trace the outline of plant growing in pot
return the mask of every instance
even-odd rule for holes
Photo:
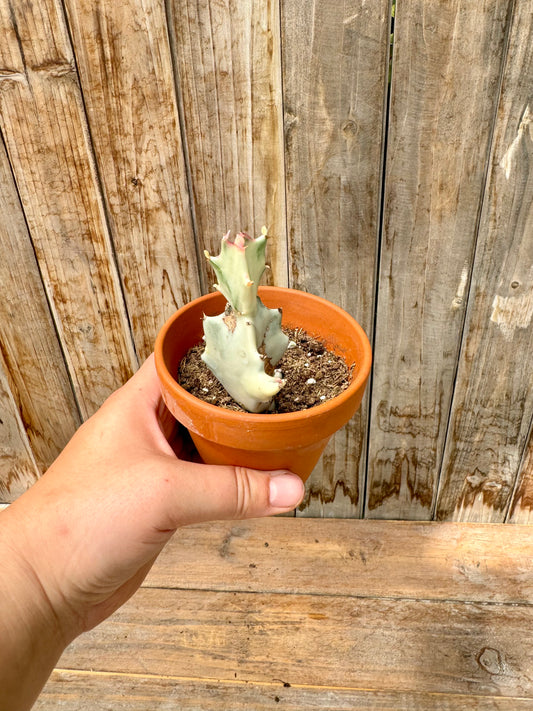
[[[262,235],[254,239],[241,232],[232,242],[229,233],[222,239],[220,256],[214,257],[205,252],[217,275],[216,291],[193,301],[181,308],[168,320],[159,333],[155,345],[155,360],[164,402],[174,417],[189,430],[200,456],[206,463],[231,464],[266,470],[289,469],[306,481],[331,436],[349,421],[360,405],[371,368],[371,347],[363,329],[347,312],[322,298],[294,289],[257,286],[265,269],[266,231],[263,227]],[[284,355],[293,344],[287,334],[288,329],[315,339],[346,364],[349,376],[346,388],[330,399],[318,400],[319,404],[301,410],[275,412],[275,398],[285,386],[287,373],[278,369]],[[207,402],[187,391],[178,381],[178,370],[192,348],[204,343],[202,360],[238,406],[230,409]]]

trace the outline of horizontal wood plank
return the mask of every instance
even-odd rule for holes
[[[533,606],[345,597],[326,595],[251,593],[185,590],[142,589],[121,609],[97,629],[77,639],[63,654],[58,667],[145,674],[196,677],[211,679],[271,682],[281,679],[292,684],[407,691],[499,695],[533,696],[533,649],[524,631],[533,628]]]
[[[533,707],[533,699],[513,697],[485,696],[481,697],[470,694],[433,694],[421,692],[382,691],[378,689],[358,689],[285,686],[281,680],[266,684],[196,680],[184,678],[58,670],[54,673],[33,711],[83,711],[88,708],[92,711],[150,711],[154,709],[178,709],[182,711],[283,711],[333,710],[338,711],[456,711],[530,711]]]
[[[530,547],[526,546],[529,528],[520,526],[371,521],[347,521],[275,518],[271,519],[190,526],[175,536],[136,595],[101,626],[76,640],[65,652],[36,708],[45,711],[60,703],[68,711],[79,708],[136,710],[179,706],[183,711],[226,709],[367,709],[400,711],[494,709],[520,711],[533,707],[532,651],[527,631],[533,624],[533,600]],[[506,597],[497,593],[520,581],[526,586]]]
[[[517,603],[530,604],[533,600],[533,560],[530,528],[526,526],[441,524],[366,520],[300,519],[273,518],[239,522],[224,522],[188,527],[178,531],[162,553],[145,582],[150,587],[323,594],[327,595]]]

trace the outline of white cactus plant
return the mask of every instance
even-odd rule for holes
[[[204,335],[205,347],[202,359],[233,399],[250,412],[263,412],[269,409],[275,396],[285,383],[280,372],[274,369],[286,350],[289,340],[281,328],[281,310],[266,308],[257,295],[258,285],[265,268],[265,257],[267,230],[263,227],[261,236],[253,238],[245,233],[240,233],[230,242],[230,231],[222,239],[220,256],[213,257],[206,250],[205,255],[215,270],[218,282],[215,286],[226,298],[228,302],[224,312],[216,316],[204,316]]]

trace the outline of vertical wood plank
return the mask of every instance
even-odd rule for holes
[[[47,0],[37,3],[11,3],[7,0],[0,0],[0,76],[0,122],[49,300],[83,417],[91,414],[108,394],[133,373],[137,363],[125,312],[97,180],[76,71],[59,0]]]
[[[230,0],[223,2],[208,0],[170,0],[169,4],[176,64],[179,77],[186,139],[190,165],[193,197],[200,248],[218,251],[220,238],[228,229],[258,234],[265,224],[273,238],[269,243],[268,260],[272,268],[271,281],[280,286],[287,284],[286,234],[279,14],[279,4],[270,0],[258,0],[252,3]],[[213,275],[202,262],[203,278],[208,286],[213,283]]]
[[[529,525],[533,523],[533,423],[529,439],[529,441],[518,476],[507,518],[507,523]]]
[[[396,7],[392,85],[376,327],[374,377],[367,490],[367,517],[425,519],[432,518],[451,402],[475,246],[477,225],[490,148],[491,130],[497,102],[508,24],[509,0],[489,0],[473,3],[457,0],[427,4],[421,0],[401,0]]]
[[[0,353],[0,503],[9,503],[13,501],[36,481],[40,473],[33,456],[31,448],[7,380],[4,360]]]
[[[0,300],[0,349],[15,408],[25,426],[31,448],[39,470],[44,471],[56,457],[80,423],[80,418],[47,302],[29,235],[3,144],[0,140],[0,273],[2,296]],[[13,475],[11,458],[3,459],[0,471],[0,487],[6,487]],[[16,491],[21,489],[23,481],[28,481],[27,477],[23,477]],[[15,471],[28,470],[16,464]],[[16,431],[10,425],[9,432]]]
[[[161,325],[177,308],[201,294],[178,112],[164,3],[153,0],[140,3],[135,0],[98,0],[94,2],[65,0],[91,134],[108,210],[110,228],[120,271],[136,348],[143,361],[153,349],[154,340]]]
[[[504,520],[509,505],[533,418],[532,362],[533,344],[533,61],[531,50],[533,39],[533,17],[530,7],[518,2],[515,7],[497,121],[490,174],[481,222],[462,354],[453,404],[437,510],[437,519],[446,519],[495,522]],[[530,467],[526,464],[523,477]],[[521,518],[516,510],[515,519]]]
[[[317,3],[311,1],[285,0],[282,5],[282,34],[287,200],[291,286],[324,296],[349,311],[371,336],[376,252],[380,204],[383,111],[386,91],[390,9],[388,0],[368,4],[360,1]],[[366,402],[348,426],[333,439],[308,484],[308,493],[301,514],[330,516],[357,516],[361,514],[368,406]]]

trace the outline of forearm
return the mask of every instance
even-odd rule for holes
[[[14,531],[11,518],[5,510],[0,515],[0,559],[1,563],[0,584],[0,692],[2,711],[24,711],[31,708],[69,640],[65,639],[63,631],[39,580],[11,540]]]

